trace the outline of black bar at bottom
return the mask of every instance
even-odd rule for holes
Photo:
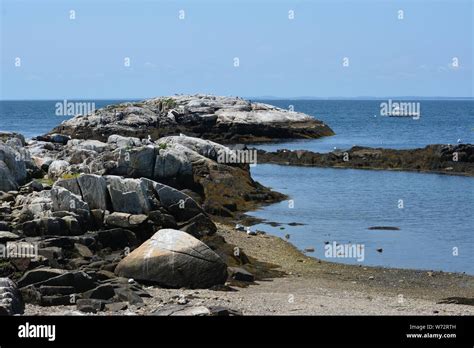
[[[128,316],[100,316],[34,317],[17,316],[13,317],[0,317],[0,344],[2,348],[12,345],[45,344],[98,344],[102,345],[121,344],[131,344],[135,346],[142,344],[150,344],[171,345],[175,344],[210,345],[220,345],[224,343],[285,344],[378,344],[399,344],[403,343],[421,345],[463,345],[472,347],[474,340],[474,317],[430,316],[351,316],[253,317],[178,317]],[[54,341],[52,335],[52,328],[44,325],[54,325]],[[36,336],[40,334],[47,337],[18,337],[22,336]]]

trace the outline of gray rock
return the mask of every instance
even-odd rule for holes
[[[197,306],[185,305],[185,306],[177,304],[167,304],[153,312],[152,314],[156,316],[210,316],[211,312],[208,307],[202,306]]]
[[[100,141],[94,140],[87,140],[73,139],[69,141],[68,140],[67,146],[74,149],[75,150],[90,150],[99,153],[103,152],[108,149],[109,149],[109,145]]]
[[[78,299],[76,302],[76,306],[79,311],[86,313],[96,313],[105,309],[106,304],[108,304],[108,302],[103,300],[95,299]]]
[[[114,213],[107,215],[105,219],[105,223],[110,226],[114,226],[119,227],[128,228],[132,227],[129,221],[131,214],[118,212],[114,212]]]
[[[226,266],[219,256],[206,245],[185,232],[169,229],[162,229],[156,233],[148,240],[123,259],[114,270],[117,275],[144,281],[150,281],[166,287],[178,288],[182,287],[197,288],[207,288],[217,284],[223,284],[227,277]]]
[[[57,179],[61,177],[62,175],[66,173],[70,164],[67,161],[63,160],[55,160],[49,165],[48,172],[48,176],[53,179]]]
[[[18,289],[16,284],[9,278],[0,278],[0,316],[8,316],[18,314],[22,314],[24,310],[24,305],[23,300],[21,294]]]
[[[89,211],[89,207],[87,203],[83,201],[81,197],[75,194],[60,186],[56,186],[51,189],[51,193],[52,207],[53,211],[68,211],[75,212],[81,210]]]
[[[10,146],[0,141],[0,191],[5,191],[5,192],[17,189],[19,184],[23,184],[27,177],[27,160],[29,160],[29,153],[23,148],[16,146]]]
[[[40,268],[32,270],[26,272],[18,281],[18,286],[23,287],[33,284],[41,282],[46,280],[66,273],[67,271],[61,269],[47,268]]]
[[[110,136],[109,137],[107,141],[108,144],[114,145],[120,148],[127,147],[141,146],[141,142],[139,138],[131,137],[126,137],[115,134]]]
[[[16,240],[20,238],[18,235],[7,231],[0,231],[0,244],[6,244],[6,242]]]
[[[88,174],[78,176],[77,180],[80,190],[82,194],[82,198],[88,205],[90,209],[98,209],[107,210],[107,203],[108,199],[107,184],[106,180],[102,177],[98,175]]]
[[[141,179],[154,189],[159,198],[160,203],[179,221],[185,221],[199,214],[204,212],[200,206],[190,197],[184,193],[169,186],[145,179]]]
[[[147,186],[139,179],[126,179],[116,176],[105,176],[108,185],[107,186],[111,199],[114,212],[123,212],[133,214],[140,214],[149,212],[151,207],[149,199],[149,194]]]
[[[154,172],[154,177],[159,178],[170,178],[174,177],[178,175],[185,176],[192,176],[192,163],[188,158],[185,153],[176,148],[167,148],[159,151],[159,154],[156,158]]]
[[[155,148],[152,146],[144,146],[140,147],[132,148],[129,149],[125,148],[121,148],[119,152],[118,167],[118,172],[123,175],[134,177],[153,177],[154,165],[156,155],[155,152]]]

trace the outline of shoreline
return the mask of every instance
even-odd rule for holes
[[[180,308],[215,307],[227,307],[243,315],[474,315],[472,300],[474,296],[474,276],[455,273],[414,270],[379,267],[349,265],[319,260],[301,253],[294,245],[278,237],[270,235],[248,236],[245,232],[236,231],[230,223],[217,222],[217,234],[225,239],[227,243],[238,246],[249,258],[252,263],[241,266],[255,275],[255,282],[232,282],[227,289],[169,289],[152,286],[144,288],[152,297],[144,299],[145,306],[136,306],[130,305],[126,309],[114,312],[100,312],[94,315],[156,315],[156,311],[163,310],[176,304],[177,298],[184,298],[186,302]],[[44,307],[27,304],[24,315],[86,315],[77,311],[74,306],[60,306]],[[457,304],[456,301],[471,304]]]

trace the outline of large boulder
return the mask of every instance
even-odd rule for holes
[[[201,241],[184,232],[171,229],[163,229],[155,233],[152,238],[148,240],[123,259],[114,270],[117,275],[134,279],[140,281],[153,282],[165,287],[176,288],[184,287],[193,288],[205,288],[224,283],[227,277],[227,267],[217,254]]]

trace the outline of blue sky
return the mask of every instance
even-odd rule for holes
[[[473,5],[471,0],[435,0],[269,1],[263,0],[243,1],[187,1],[35,0],[1,0],[1,80],[0,99],[141,98],[179,93],[211,93],[221,95],[295,97],[302,96],[328,97],[387,96],[432,96],[473,97]],[[343,67],[343,57],[349,58],[349,66]],[[70,20],[70,10],[75,10],[76,19]],[[179,10],[184,10],[185,19],[179,19]],[[21,58],[21,66],[15,67],[16,57]],[[126,56],[130,58],[130,67],[124,66]],[[290,10],[294,10],[294,19],[288,19]],[[456,56],[459,67],[451,66]],[[399,10],[403,10],[403,19],[398,19]],[[240,65],[234,66],[236,56]]]

